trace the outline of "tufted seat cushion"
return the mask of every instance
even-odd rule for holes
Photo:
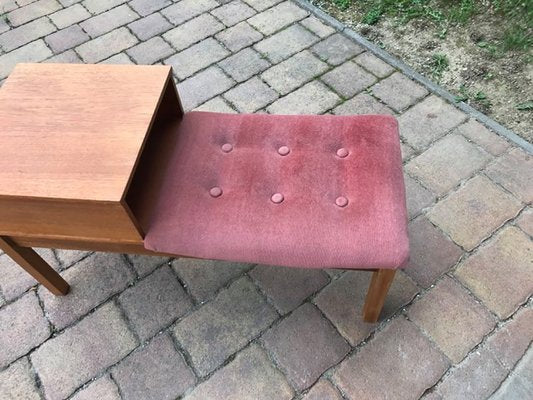
[[[382,115],[341,116],[297,116],[190,112],[185,115],[179,127],[178,138],[145,239],[145,247],[153,251],[203,258],[308,268],[333,267],[365,269],[402,267],[408,257],[407,217],[398,128],[394,117]]]

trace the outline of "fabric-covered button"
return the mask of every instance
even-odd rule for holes
[[[223,152],[228,153],[232,151],[233,150],[233,146],[229,143],[226,143],[222,145],[222,148],[221,146]]]
[[[278,153],[283,156],[289,155],[290,151],[289,147],[285,146],[281,146],[278,150]]]
[[[276,193],[271,196],[271,201],[276,204],[283,202],[284,198],[284,196],[280,193]]]
[[[336,205],[340,207],[345,207],[348,203],[348,199],[346,197],[340,196],[335,201]]]
[[[219,187],[212,187],[209,192],[211,196],[216,198],[217,197],[221,196],[222,192],[222,189]]]
[[[338,157],[343,158],[347,157],[349,153],[349,151],[345,148],[339,148],[336,153]]]

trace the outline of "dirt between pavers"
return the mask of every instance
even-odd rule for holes
[[[513,131],[533,144],[533,110],[518,110],[517,105],[533,100],[533,64],[526,62],[523,53],[506,52],[502,58],[492,57],[488,51],[478,44],[493,40],[498,29],[502,29],[500,21],[493,17],[475,16],[464,26],[459,25],[449,29],[444,38],[438,36],[438,29],[429,21],[414,20],[402,25],[389,17],[383,18],[375,25],[367,25],[360,22],[362,15],[358,14],[352,9],[341,11],[326,0],[316,0],[312,3],[406,63],[414,69],[458,96],[469,96],[467,103]],[[433,75],[431,63],[434,54],[445,54],[449,61],[449,66],[438,79]],[[479,91],[486,95],[486,99],[475,99]],[[464,85],[463,93],[459,90]]]

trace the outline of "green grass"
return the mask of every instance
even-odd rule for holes
[[[447,56],[446,55],[441,53],[436,53],[438,54],[433,54],[431,61],[432,74],[434,78],[438,81],[440,80],[444,71],[448,69],[449,65],[449,61]]]

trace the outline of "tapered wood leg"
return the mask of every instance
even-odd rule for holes
[[[377,321],[381,312],[386,296],[395,275],[396,270],[392,269],[380,269],[373,272],[372,278],[369,287],[363,309],[363,321],[373,323]]]
[[[21,247],[15,244],[8,238],[0,236],[0,248],[11,258],[23,268],[39,282],[51,292],[56,295],[64,295],[68,293],[70,287],[66,281],[31,248]]]

